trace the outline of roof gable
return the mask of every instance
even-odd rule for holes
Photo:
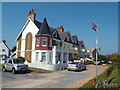
[[[2,42],[1,41],[0,46],[2,47],[1,50],[3,47],[3,46],[7,48],[9,50],[10,50],[6,43]]]
[[[80,41],[78,42],[80,47],[85,48],[84,42],[82,41]]]
[[[69,32],[67,36],[65,39],[65,41],[70,42],[72,42],[71,36]]]
[[[61,40],[65,40],[69,33],[70,35],[70,32],[59,32],[58,30]]]
[[[61,40],[60,36],[58,32],[58,30],[56,30],[52,35],[56,38]]]
[[[77,35],[73,35],[72,37],[71,35],[72,41],[74,44],[78,44],[78,39]]]
[[[30,22],[33,22],[34,25],[35,23],[31,20],[32,19],[28,18],[22,29],[18,35],[16,39],[17,41],[22,34],[25,29]],[[37,29],[39,27],[36,26],[37,25],[35,25]]]

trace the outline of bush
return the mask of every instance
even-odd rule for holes
[[[111,66],[106,70],[106,75],[109,76],[113,70],[114,68],[115,67]]]
[[[17,57],[23,61],[23,64],[25,62],[25,58],[23,57]]]

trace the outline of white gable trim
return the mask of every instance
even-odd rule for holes
[[[34,23],[30,18],[28,18],[25,24],[20,32],[17,37],[16,40],[17,42],[17,40],[25,29],[26,27],[29,23],[31,21]],[[35,26],[38,28],[36,25]]]

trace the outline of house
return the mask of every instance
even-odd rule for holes
[[[79,41],[78,44],[79,42],[79,54],[81,58],[85,58],[87,56],[86,53],[86,49],[83,41]]]
[[[10,52],[10,50],[8,46],[7,45],[5,40],[3,40],[0,44],[0,62],[1,64],[5,62],[4,61],[8,56],[9,58]]]
[[[93,61],[96,57],[96,48],[91,48],[87,50],[89,51],[89,56]]]
[[[16,53],[17,57],[21,57],[20,56],[24,57],[26,61],[25,63],[29,65],[29,67],[33,67],[45,69],[50,70],[54,70],[62,68],[65,68],[68,61],[72,61],[76,55],[78,55],[79,41],[77,37],[78,36],[71,36],[70,32],[68,31],[64,31],[63,25],[57,28],[53,28],[50,26],[49,26],[46,18],[44,18],[43,22],[40,22],[36,20],[36,15],[34,12],[34,10],[31,10],[28,14],[27,20],[25,24],[22,29],[18,35],[16,39],[17,41],[17,48]]]

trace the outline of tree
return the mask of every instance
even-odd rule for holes
[[[112,61],[115,66],[120,66],[120,55],[115,53],[113,54],[111,54],[110,60]]]
[[[106,59],[109,60],[113,61],[112,62],[112,65],[115,66],[120,66],[120,55],[116,53],[112,53],[114,54],[106,55]]]
[[[16,50],[16,46],[15,46],[10,50],[13,52],[17,51]]]

